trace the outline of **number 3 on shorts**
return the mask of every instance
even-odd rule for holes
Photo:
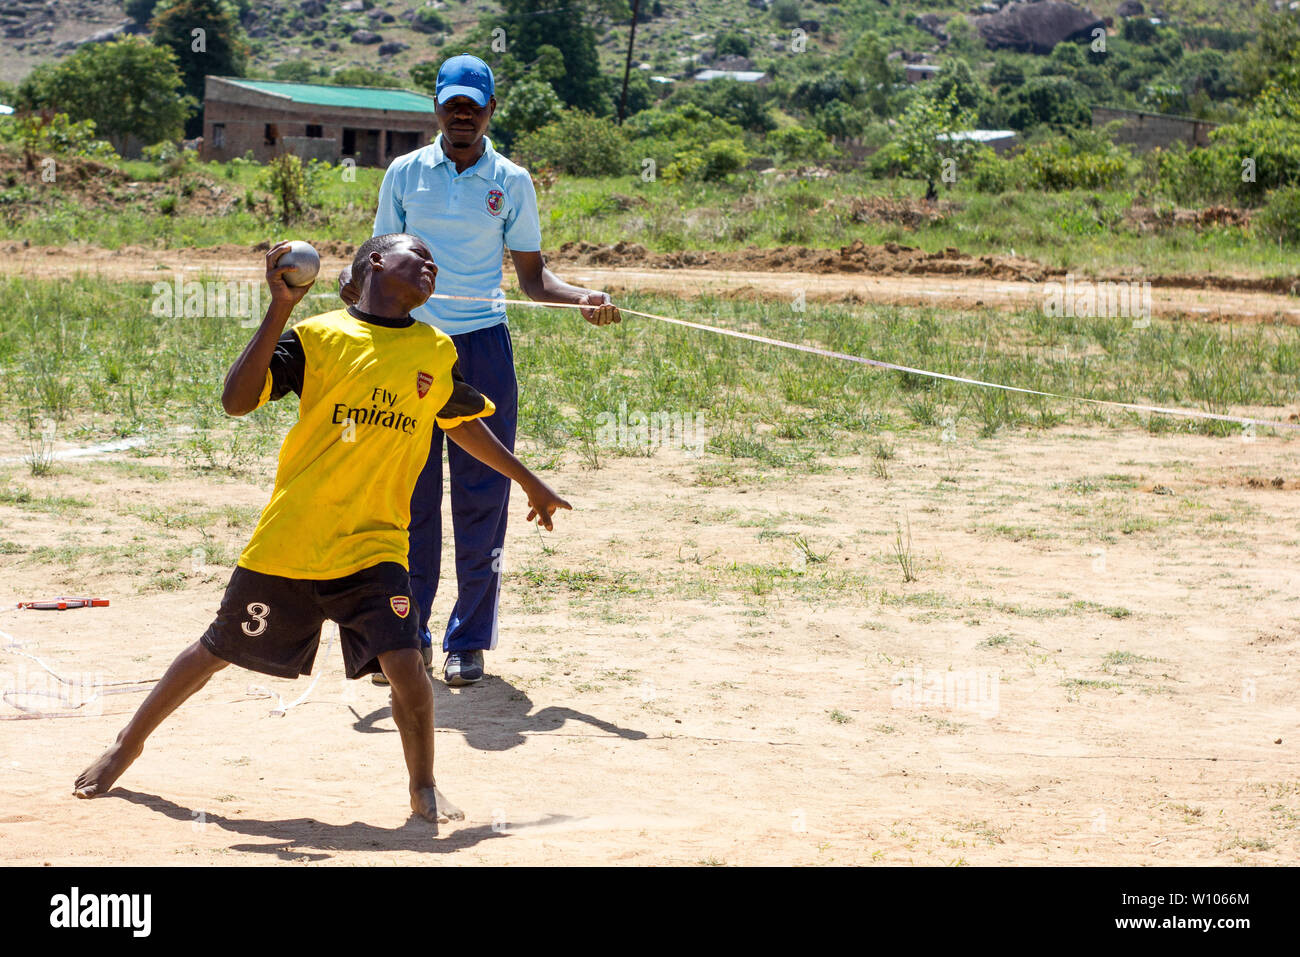
[[[267,628],[267,618],[270,610],[268,605],[259,602],[249,603],[246,610],[253,620],[241,622],[241,629],[246,636],[253,637],[261,635]]]

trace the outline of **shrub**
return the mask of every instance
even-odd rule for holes
[[[990,147],[982,147],[973,154],[968,173],[968,181],[973,188],[981,193],[1000,194],[1020,184],[1016,182],[1017,171],[1012,160],[1000,158]]]
[[[449,29],[446,19],[436,10],[430,7],[422,6],[417,11],[411,22],[411,28],[417,32],[430,33],[443,33]]]
[[[988,147],[978,151],[972,161],[969,172],[971,185],[982,192],[999,193],[1012,189],[1041,190],[1101,189],[1114,187],[1128,173],[1133,160],[1126,151],[1112,144],[1102,135],[1093,131],[1082,131],[1072,135],[1060,136],[1035,144],[1012,156],[1000,158]]]
[[[15,117],[0,124],[0,141],[17,147],[22,151],[28,169],[33,169],[36,156],[50,154],[82,157],[100,160],[115,159],[117,155],[110,143],[96,138],[94,121],[71,122],[67,114],[59,113],[46,119],[39,115]]]
[[[609,120],[576,110],[566,110],[559,119],[520,137],[514,145],[515,159],[527,167],[552,167],[563,173],[575,176],[594,176],[617,175],[630,171],[627,155],[628,144],[623,130]]]
[[[175,141],[165,140],[142,149],[141,154],[144,160],[158,164],[163,170],[164,175],[168,177],[174,177],[184,172],[192,158],[196,155],[193,151],[187,151],[181,148]]]
[[[844,138],[861,136],[867,124],[867,114],[838,99],[813,114],[813,123],[828,137],[837,137]]]
[[[1058,76],[1039,76],[1013,90],[1004,102],[1012,128],[1023,131],[1042,124],[1058,128],[1075,127],[1087,127],[1092,119],[1086,92],[1077,84],[1067,78]]]
[[[638,160],[645,158],[653,159],[657,167],[666,171],[669,166],[683,163],[684,158],[702,152],[709,144],[729,140],[743,140],[744,132],[737,126],[713,115],[693,104],[687,104],[676,109],[657,108],[643,111],[630,118],[623,127],[631,139],[629,155]],[[684,178],[694,178],[687,168],[688,164],[679,166]]]
[[[279,207],[279,219],[284,224],[290,224],[307,210],[308,181],[299,157],[293,154],[282,154],[273,158],[267,165],[259,181],[259,186],[272,194]]]
[[[777,166],[793,165],[797,166],[822,162],[833,158],[839,153],[821,130],[798,127],[789,127],[769,133],[763,142]]]
[[[771,11],[778,22],[785,26],[789,26],[798,22],[801,14],[798,0],[775,0],[771,7]]]
[[[1256,218],[1256,223],[1264,234],[1290,246],[1300,245],[1300,186],[1287,186],[1272,191]]]
[[[675,182],[684,180],[707,181],[722,181],[729,175],[745,167],[752,158],[740,139],[729,139],[714,142],[679,152],[674,160],[663,171],[664,181]]]
[[[1128,165],[1126,154],[1117,149],[1093,152],[1080,150],[1066,138],[1059,138],[1030,147],[1013,160],[1026,187],[1053,190],[1113,188],[1125,173]]]
[[[748,57],[750,52],[750,43],[746,35],[733,31],[728,33],[718,35],[715,42],[715,52],[716,56],[732,55]]]

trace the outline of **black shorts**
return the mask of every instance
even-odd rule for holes
[[[294,678],[311,673],[325,619],[337,622],[347,678],[352,679],[380,671],[378,655],[391,650],[420,649],[418,618],[406,568],[388,561],[338,579],[308,580],[267,575],[237,566],[225,591],[217,616],[200,640],[214,656],[244,668],[277,677]]]

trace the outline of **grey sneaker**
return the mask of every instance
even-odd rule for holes
[[[484,656],[481,650],[460,652],[449,652],[444,663],[444,677],[447,684],[454,687],[464,686],[480,681],[484,675]]]
[[[427,672],[432,675],[433,649],[432,644],[428,645],[422,645],[421,649],[424,665]],[[387,677],[380,671],[372,675],[372,683],[385,686],[390,685]]]

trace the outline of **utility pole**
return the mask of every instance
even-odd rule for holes
[[[622,89],[618,114],[618,124],[621,125],[624,119],[626,110],[627,92],[631,66],[636,27],[638,17],[640,0],[633,0],[632,16]]]

